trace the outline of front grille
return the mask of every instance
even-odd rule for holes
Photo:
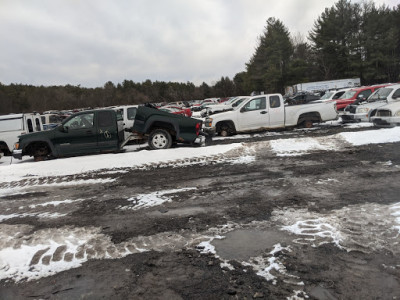
[[[378,110],[376,116],[383,117],[391,117],[391,111],[389,110]]]

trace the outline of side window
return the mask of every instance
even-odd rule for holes
[[[400,89],[397,89],[393,94],[392,98],[399,98],[400,96]]]
[[[117,117],[117,121],[122,121],[124,120],[123,115],[123,109],[120,109],[116,110]]]
[[[266,109],[266,98],[264,97],[260,97],[262,98],[257,98],[250,101],[244,106],[244,110],[247,111],[252,111],[257,110]]]
[[[27,120],[28,130],[29,132],[33,132],[33,127],[32,120],[30,119]]]
[[[128,120],[134,120],[136,115],[137,108],[133,107],[132,108],[128,108],[127,111],[127,116]]]
[[[65,127],[68,127],[72,129],[81,129],[92,128],[93,126],[94,113],[89,113],[87,114],[81,114],[74,117],[64,124]]]
[[[42,123],[45,124],[46,124],[46,120],[45,116],[41,116]]]
[[[113,112],[109,111],[99,111],[98,114],[98,123],[99,127],[109,127],[113,126]]]
[[[40,123],[39,118],[35,118],[36,131],[41,131]]]
[[[358,97],[361,98],[368,98],[372,93],[372,91],[370,90],[366,90],[364,91],[363,91],[360,93]]]
[[[280,107],[280,100],[279,96],[270,96],[269,98],[270,104],[270,108],[276,108]]]

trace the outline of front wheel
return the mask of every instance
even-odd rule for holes
[[[37,161],[42,161],[47,158],[50,152],[49,151],[48,147],[45,145],[37,145],[34,149],[33,154],[34,160]]]
[[[148,143],[149,141],[149,147],[153,150],[170,148],[172,144],[172,138],[169,132],[163,129],[156,129],[151,132],[149,136]]]

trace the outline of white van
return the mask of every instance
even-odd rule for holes
[[[26,113],[24,114],[14,114],[4,115],[0,116],[0,154],[5,155],[11,155],[14,145],[18,140],[18,136],[28,133],[43,131],[43,127],[40,115],[38,114]]]

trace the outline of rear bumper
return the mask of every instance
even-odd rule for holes
[[[20,159],[21,161],[22,157],[22,150],[13,150],[12,154],[13,158]]]

